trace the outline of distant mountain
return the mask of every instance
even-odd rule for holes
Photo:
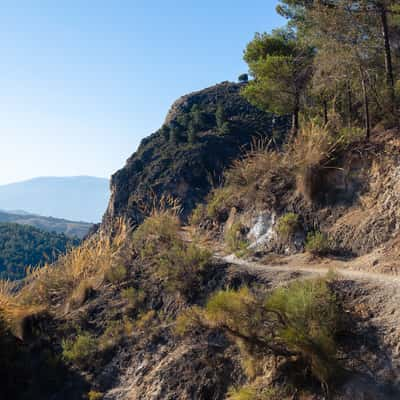
[[[0,223],[12,223],[31,226],[48,232],[54,232],[58,234],[64,234],[69,237],[77,237],[81,239],[88,233],[93,224],[84,222],[76,222],[63,219],[59,219],[51,217],[45,217],[28,213],[21,211],[6,212],[0,210]]]
[[[75,221],[100,222],[103,215],[106,209],[109,196],[109,182],[106,178],[101,178],[82,176],[77,177],[42,177],[20,182],[0,186],[0,210],[22,210],[27,213],[40,215],[48,217],[61,218]]]

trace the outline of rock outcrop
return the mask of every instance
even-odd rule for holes
[[[135,223],[140,222],[155,200],[164,195],[169,195],[180,200],[183,209],[182,215],[185,219],[197,203],[205,198],[212,186],[220,183],[223,170],[247,148],[255,138],[269,138],[279,143],[288,127],[288,120],[284,117],[274,117],[257,109],[248,103],[240,94],[241,84],[225,82],[212,87],[183,96],[173,104],[161,129],[142,141],[138,149],[127,161],[124,167],[113,175],[111,182],[111,198],[102,224],[107,225],[118,217],[124,217]]]

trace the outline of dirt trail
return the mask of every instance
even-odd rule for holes
[[[294,279],[305,279],[323,275],[333,270],[337,275],[337,284],[346,302],[346,308],[355,312],[360,316],[354,323],[354,328],[363,341],[361,354],[351,355],[360,362],[357,371],[362,371],[375,386],[389,384],[400,391],[400,306],[400,277],[397,276],[359,270],[365,261],[371,260],[362,257],[348,262],[324,259],[316,261],[309,260],[309,256],[303,254],[286,257],[276,262],[243,260],[233,255],[225,255],[217,254],[216,258],[257,276],[262,280],[268,281],[278,285]],[[384,395],[383,399],[398,399],[399,393],[393,397]],[[370,398],[382,398],[378,396]]]
[[[389,275],[376,272],[361,271],[350,267],[351,263],[346,263],[342,261],[325,261],[320,264],[307,260],[305,255],[300,255],[284,258],[281,262],[277,263],[266,264],[261,262],[247,260],[239,258],[232,254],[226,256],[216,255],[216,257],[226,262],[251,271],[260,273],[273,272],[299,272],[320,275],[325,275],[332,270],[341,277],[357,281],[372,282],[375,284],[400,288],[400,276]]]

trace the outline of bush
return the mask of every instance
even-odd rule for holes
[[[164,249],[169,247],[172,242],[177,241],[180,224],[178,216],[172,212],[163,211],[154,214],[149,217],[137,228],[133,234],[133,246],[137,253],[143,258],[152,257],[156,254]]]
[[[185,297],[189,297],[193,296],[200,285],[203,271],[209,264],[211,259],[211,253],[198,247],[194,243],[189,244],[185,243],[180,236],[179,231],[180,226],[178,217],[173,213],[166,211],[155,215],[151,216],[145,220],[143,224],[134,232],[133,239],[135,249],[141,257],[153,262],[153,264],[156,268],[156,273],[162,280],[167,290],[171,292],[177,292]]]
[[[70,339],[66,339],[62,341],[63,357],[66,361],[71,362],[81,367],[85,367],[89,365],[93,360],[93,358],[96,353],[98,349],[98,342],[90,333],[84,332],[77,336],[74,340]]]
[[[130,307],[135,309],[141,306],[145,298],[145,293],[144,291],[140,289],[136,289],[132,287],[128,287],[130,288],[123,289],[121,293],[122,298],[124,298],[128,303]]]
[[[206,206],[203,204],[198,204],[194,210],[192,212],[189,218],[189,221],[190,225],[194,225],[194,226],[198,225],[202,222],[206,215]]]
[[[232,191],[230,187],[223,187],[215,189],[214,190],[209,197],[209,200],[206,207],[206,213],[208,218],[215,219],[219,219],[221,214],[227,210],[230,206],[230,202],[232,199]]]
[[[244,361],[250,357],[256,360],[267,354],[284,357],[289,361],[294,357],[303,361],[308,367],[312,375],[320,381],[326,387],[337,372],[336,349],[335,337],[339,324],[339,313],[335,298],[324,279],[294,282],[285,288],[278,288],[265,296],[255,296],[248,288],[244,287],[237,291],[231,290],[220,291],[210,297],[204,309],[194,308],[190,311],[186,311],[183,317],[178,320],[179,332],[192,331],[196,323],[209,328],[223,329],[238,345]]]
[[[365,130],[357,127],[344,127],[340,129],[339,134],[339,139],[340,143],[344,146],[347,146],[355,142],[362,141],[365,137]]]
[[[103,399],[104,395],[103,393],[91,390],[88,394],[88,400],[99,400]]]
[[[295,233],[299,226],[299,217],[297,214],[293,213],[286,213],[278,219],[277,224],[277,231],[280,237],[284,239],[285,240],[289,240]]]
[[[218,131],[219,134],[223,136],[224,135],[229,135],[231,132],[231,126],[229,122],[227,121],[225,121],[221,126]]]
[[[314,232],[312,232],[308,233],[306,241],[305,249],[309,252],[314,255],[323,255],[330,251],[329,250],[330,248],[328,239],[326,235],[318,231]]]
[[[188,245],[179,242],[172,244],[169,250],[160,255],[158,273],[164,283],[167,290],[171,292],[178,292],[186,298],[192,298],[200,287],[202,278],[201,274],[210,263],[211,259],[211,254],[208,250],[202,249],[193,244]]]
[[[127,270],[125,266],[119,264],[111,267],[106,273],[106,280],[113,284],[121,282],[127,277]]]
[[[232,224],[230,228],[226,231],[225,236],[225,242],[229,251],[233,252],[240,256],[245,254],[247,250],[249,243],[244,235],[244,226],[239,222],[237,222]]]

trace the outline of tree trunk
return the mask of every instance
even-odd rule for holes
[[[350,126],[352,123],[353,109],[353,105],[352,94],[351,85],[349,81],[347,84],[348,108],[348,125]]]
[[[326,99],[324,99],[323,102],[324,121],[324,124],[327,125],[329,121],[328,118],[328,103]]]
[[[385,59],[386,81],[390,94],[391,106],[393,112],[394,110],[395,100],[394,83],[394,79],[392,59],[390,37],[387,15],[387,11],[384,5],[380,3],[379,10],[381,19],[383,39],[384,39]]]
[[[362,74],[362,79],[361,77],[362,82],[362,86],[364,102],[364,114],[365,128],[366,140],[369,141],[370,137],[370,130],[371,132],[370,123],[369,103],[368,94],[366,80],[364,74]]]
[[[299,118],[300,108],[299,103],[299,99],[297,96],[295,103],[294,112],[293,110],[292,119],[292,136],[293,138],[297,136],[299,129]]]

